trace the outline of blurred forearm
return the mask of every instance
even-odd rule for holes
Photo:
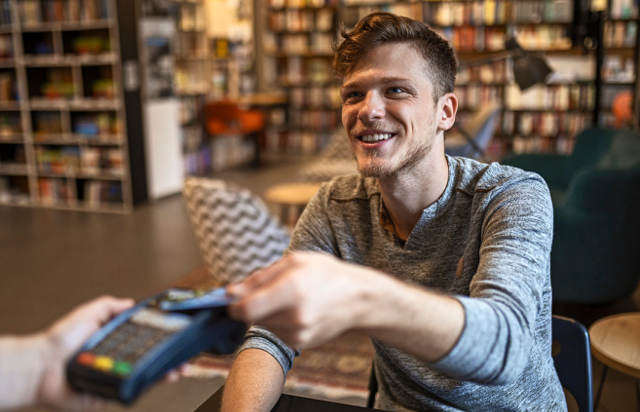
[[[47,340],[44,334],[38,334],[23,337],[13,336],[0,337],[0,383],[0,410],[17,408],[35,405],[38,397],[38,391],[44,374]]]
[[[284,376],[280,364],[269,354],[259,349],[246,349],[238,355],[233,365],[225,385],[223,394],[221,412],[232,412],[236,411],[251,412],[266,412],[271,410],[281,395],[284,383]]]

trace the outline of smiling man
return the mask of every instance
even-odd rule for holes
[[[444,134],[455,122],[457,99],[453,92],[457,64],[449,44],[420,22],[386,13],[374,13],[361,20],[351,32],[344,32],[334,60],[334,70],[342,80],[343,122],[361,173],[334,179],[323,186],[304,212],[292,236],[288,252],[282,260],[227,289],[237,300],[228,310],[233,317],[260,325],[251,328],[232,368],[223,397],[223,411],[269,411],[280,396],[286,375],[298,351],[324,342],[352,329],[370,335],[376,352],[375,365],[380,391],[375,407],[391,410],[484,411],[567,410],[564,396],[551,358],[551,292],[548,263],[552,237],[552,208],[547,186],[539,176],[512,168],[444,155]]]

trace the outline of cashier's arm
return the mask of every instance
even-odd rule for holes
[[[280,397],[284,383],[284,375],[280,364],[269,354],[259,349],[246,349],[238,355],[233,365],[225,385],[223,394],[221,412],[233,412],[237,411],[248,412],[270,411]]]
[[[70,357],[93,333],[114,316],[132,307],[134,303],[132,299],[119,299],[108,296],[103,296],[78,307],[43,332],[27,336],[0,336],[0,410],[40,406],[60,410],[74,411],[95,410],[104,405],[104,401],[89,395],[76,393],[67,385],[65,367]]]

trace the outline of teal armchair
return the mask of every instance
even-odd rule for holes
[[[589,129],[578,135],[572,156],[531,154],[519,155],[504,159],[502,163],[538,173],[544,178],[549,186],[554,207],[554,236],[551,255],[551,278],[555,302],[590,304],[608,303],[629,296],[636,290],[640,277],[640,135],[631,131],[596,129]]]

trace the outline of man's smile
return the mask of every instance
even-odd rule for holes
[[[356,134],[357,139],[363,142],[372,144],[381,142],[392,138],[396,136],[396,133],[386,132],[388,131],[372,130],[367,130]]]
[[[392,135],[394,134],[387,133],[384,133],[380,134],[367,134],[360,136],[360,139],[365,142],[371,143],[375,143],[386,140],[394,136]]]

